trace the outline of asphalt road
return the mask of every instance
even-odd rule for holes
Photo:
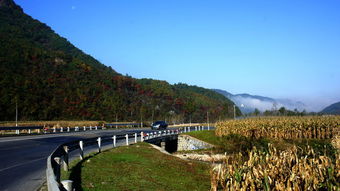
[[[0,138],[0,191],[35,191],[42,185],[45,180],[45,174],[47,157],[51,154],[56,147],[63,143],[76,140],[82,138],[87,138],[126,133],[139,132],[143,130],[144,132],[151,131],[148,129],[127,129],[125,130],[105,130],[91,131],[72,133],[56,134],[42,135]]]

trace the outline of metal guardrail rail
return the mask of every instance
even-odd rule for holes
[[[58,133],[74,132],[92,130],[99,130],[109,128],[118,127],[137,127],[141,124],[139,123],[119,123],[115,124],[106,124],[103,126],[86,126],[66,127],[61,127],[57,128],[55,127],[51,128],[47,128],[43,126],[0,126],[0,131],[15,131],[15,135],[16,133],[18,135],[24,131],[29,134],[32,134],[32,130],[38,130],[38,134]]]
[[[103,126],[107,127],[122,126],[139,126],[142,124],[140,123],[114,123],[110,124],[106,124]]]
[[[197,126],[193,127],[183,127],[178,129],[166,130],[155,131],[150,133],[139,133],[111,135],[94,138],[82,139],[75,141],[65,143],[57,147],[47,159],[47,164],[46,175],[48,191],[72,191],[72,181],[68,180],[61,181],[60,176],[62,168],[65,172],[69,170],[69,153],[76,150],[79,150],[79,156],[82,161],[84,158],[84,149],[89,146],[97,145],[97,152],[101,152],[102,148],[102,143],[108,142],[112,142],[112,148],[115,148],[117,145],[117,140],[121,140],[125,139],[126,143],[124,144],[128,145],[132,143],[142,142],[146,140],[157,138],[164,136],[171,136],[176,135],[187,132],[205,130],[204,126]],[[134,138],[134,142],[129,142],[130,138]],[[211,128],[207,127],[208,131]]]
[[[9,127],[0,127],[0,131],[3,130],[31,130],[42,129],[45,127],[41,126],[13,126]]]

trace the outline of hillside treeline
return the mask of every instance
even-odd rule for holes
[[[205,121],[208,113],[211,121],[233,117],[233,103],[223,96],[208,89],[182,84],[171,85],[164,81],[148,79],[137,79],[117,73],[110,67],[105,66],[89,55],[84,53],[69,42],[54,32],[51,28],[27,15],[11,0],[0,0],[0,121],[15,121],[16,106],[17,104],[19,120],[55,120],[59,119],[68,120],[94,120],[119,121],[130,120],[135,121],[144,120],[163,120],[180,122],[199,121]],[[237,110],[238,116],[241,111]]]

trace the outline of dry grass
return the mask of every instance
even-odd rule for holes
[[[262,137],[290,139],[305,138],[309,138],[326,139],[331,138],[340,133],[340,116],[317,116],[313,117],[276,117],[258,118],[254,118],[239,120],[233,120],[221,122],[217,123],[216,135],[221,136],[225,136],[231,134],[239,134],[248,137],[252,137],[257,138]]]
[[[260,151],[255,148],[249,152],[249,156],[247,160],[242,160],[242,155],[234,156],[226,159],[225,164],[216,166],[211,172],[211,180],[212,190],[234,190],[248,190],[252,191],[259,190],[292,190],[296,191],[303,190],[340,190],[340,155],[336,154],[336,160],[333,160],[325,155],[317,156],[312,149],[302,155],[298,155],[298,148],[296,147],[283,152],[279,152],[271,145],[269,145],[269,152],[267,153]]]
[[[336,135],[332,140],[332,143],[333,147],[339,150],[340,150],[340,135]]]
[[[211,171],[211,178],[212,190],[295,190],[340,190],[340,153],[334,149],[327,148],[332,147],[329,143],[331,139],[333,147],[340,148],[340,116],[318,116],[316,117],[278,117],[256,118],[220,122],[217,124],[216,135],[220,137],[225,137],[238,135],[254,139],[265,138],[278,141],[282,140],[289,141],[296,143],[307,141],[311,144],[315,143],[313,148],[306,146],[307,148],[297,146],[287,147],[285,150],[277,149],[270,143],[267,150],[254,148],[246,153],[229,155],[224,164],[218,165]],[[319,151],[324,150],[324,152]]]

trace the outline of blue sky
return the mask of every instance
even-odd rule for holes
[[[26,13],[48,25],[59,34],[84,51],[122,74],[128,74],[137,78],[151,78],[165,80],[171,83],[182,82],[207,88],[216,88],[226,90],[232,93],[247,93],[279,98],[288,98],[302,101],[318,109],[334,102],[340,101],[340,0],[274,0],[236,0],[232,1],[226,0],[105,0],[98,1],[82,0],[14,0],[22,7]]]

